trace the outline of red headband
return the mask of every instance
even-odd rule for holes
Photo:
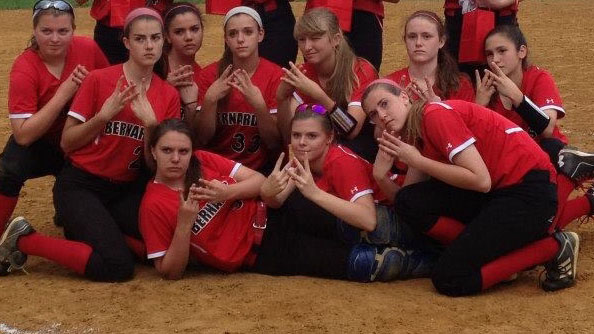
[[[375,84],[388,84],[388,85],[396,87],[402,90],[402,88],[394,81],[389,79],[383,78],[379,79],[377,79],[373,81],[367,85],[366,89]]]
[[[160,22],[161,26],[163,26],[163,21],[160,14],[154,10],[146,7],[141,7],[131,11],[126,17],[124,25],[124,31],[132,21],[139,17],[144,15],[149,16],[154,18],[158,21]]]

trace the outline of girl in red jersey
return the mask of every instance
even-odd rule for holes
[[[405,87],[412,99],[421,98],[430,101],[438,101],[442,99],[453,99],[469,101],[474,101],[474,90],[468,77],[458,71],[457,63],[444,48],[446,40],[445,27],[440,17],[430,11],[421,10],[414,13],[407,18],[404,33],[404,40],[409,60],[409,66],[389,74],[385,77],[399,83],[403,87]]]
[[[368,83],[377,78],[377,73],[372,65],[366,60],[356,57],[340,29],[337,17],[326,8],[316,8],[307,11],[297,22],[294,35],[298,42],[299,48],[304,56],[306,63],[298,67],[291,63],[291,69],[284,69],[285,74],[277,92],[277,99],[279,107],[279,127],[285,139],[289,140],[290,124],[296,107],[302,102],[319,104],[332,111],[330,116],[340,132],[341,139],[347,139],[344,143],[356,153],[371,162],[377,149],[373,135],[373,127],[367,120],[361,108],[360,98],[364,88]]]
[[[526,39],[518,27],[505,25],[497,27],[489,33],[485,41],[485,51],[490,68],[481,79],[477,70],[475,74],[477,79],[477,91],[476,102],[497,112],[520,126],[532,136],[549,156],[551,161],[561,173],[557,176],[559,207],[555,227],[563,228],[573,220],[582,216],[593,214],[594,198],[591,189],[585,195],[567,202],[565,201],[575,186],[594,176],[594,166],[591,155],[571,149],[565,149],[559,154],[569,141],[559,129],[557,120],[565,116],[565,110],[557,87],[551,75],[546,71],[528,63],[528,49]]]
[[[148,259],[154,259],[155,268],[166,278],[177,279],[181,277],[190,258],[223,271],[232,272],[243,267],[252,271],[275,275],[309,275],[361,281],[388,280],[413,276],[418,273],[418,267],[412,268],[411,256],[397,248],[381,248],[365,244],[347,245],[331,239],[325,239],[300,231],[298,226],[305,218],[284,207],[278,210],[268,209],[257,197],[261,187],[266,194],[279,185],[273,178],[267,180],[260,174],[240,164],[206,151],[192,151],[191,134],[187,125],[179,120],[167,120],[158,126],[151,140],[151,154],[155,161],[156,171],[154,182],[148,185],[140,210],[141,231],[147,246]],[[306,159],[305,166],[298,165],[299,175],[311,170]],[[274,169],[273,175],[281,172],[282,153]]]
[[[18,56],[13,65],[10,74],[8,101],[9,116],[12,132],[0,157],[0,233],[4,231],[5,225],[12,214],[17,202],[19,194],[26,180],[47,175],[56,175],[62,167],[64,161],[63,153],[59,147],[59,140],[68,109],[72,100],[80,85],[91,70],[108,66],[107,60],[95,43],[90,39],[73,35],[75,27],[73,10],[68,2],[60,0],[50,1],[36,1],[33,11],[33,35],[30,46]]]
[[[440,293],[452,296],[475,294],[486,289],[520,271],[546,262],[546,279],[541,283],[544,290],[551,291],[572,286],[575,282],[579,238],[574,232],[559,232],[549,237],[547,232],[555,214],[557,202],[555,180],[556,173],[547,156],[525,131],[507,119],[479,105],[457,100],[429,103],[422,101],[412,105],[406,93],[392,81],[382,80],[369,85],[363,97],[363,106],[370,117],[385,130],[379,140],[380,152],[407,164],[409,168],[404,186],[396,193],[395,208],[399,218],[413,228],[443,243],[445,248],[432,273],[433,284]],[[386,171],[390,168],[389,164],[383,164]]]
[[[201,13],[195,5],[187,2],[179,2],[167,9],[163,16],[165,31],[165,39],[164,52],[166,55],[164,64],[166,67],[164,72],[169,74],[167,76],[167,81],[172,85],[178,89],[181,98],[183,118],[191,122],[194,118],[197,105],[198,85],[197,87],[198,78],[201,68],[195,59],[197,53],[201,47],[203,38],[203,25]]]
[[[227,158],[238,161],[250,168],[257,170],[266,169],[270,153],[279,147],[280,137],[275,118],[276,108],[275,94],[282,74],[280,67],[273,63],[260,57],[258,53],[258,44],[264,36],[261,18],[253,8],[241,6],[231,9],[224,18],[225,50],[222,59],[204,68],[199,77],[199,97],[198,102],[200,110],[194,122],[198,141],[204,147]]]
[[[153,67],[161,55],[163,40],[163,25],[159,14],[149,8],[140,8],[131,12],[126,19],[124,42],[130,53],[130,58],[125,63],[94,71],[89,74],[81,86],[72,104],[62,133],[61,146],[69,160],[58,176],[54,190],[54,202],[57,216],[64,225],[64,234],[68,240],[50,238],[34,232],[28,222],[21,217],[11,221],[0,241],[0,261],[9,260],[14,267],[15,253],[20,252],[29,255],[42,256],[55,261],[93,280],[102,281],[123,281],[131,278],[134,271],[134,259],[129,247],[138,255],[144,257],[138,223],[138,209],[145,185],[141,172],[145,138],[150,132],[150,128],[166,118],[179,117],[180,106],[177,91],[153,73]]]

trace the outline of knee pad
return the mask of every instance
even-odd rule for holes
[[[347,274],[349,279],[360,282],[383,281],[389,281],[397,279],[404,279],[425,277],[429,277],[433,267],[435,260],[423,252],[417,251],[405,251],[397,247],[390,247],[380,248],[366,244],[359,244],[354,246],[349,257]]]

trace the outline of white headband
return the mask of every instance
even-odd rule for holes
[[[227,23],[230,18],[238,14],[244,14],[248,15],[254,19],[262,30],[263,26],[261,18],[259,14],[253,9],[249,7],[245,6],[238,6],[228,11],[224,18],[223,25],[225,27]]]

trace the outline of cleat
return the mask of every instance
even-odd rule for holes
[[[0,239],[0,275],[5,275],[15,270],[22,270],[27,259],[27,255],[19,251],[17,247],[17,242],[19,237],[32,233],[34,230],[28,221],[22,217],[18,217],[14,219],[7,225],[5,230]]]
[[[566,147],[559,152],[557,165],[560,171],[574,181],[581,182],[592,179],[594,178],[594,154],[583,152],[572,148]]]
[[[560,249],[555,258],[545,265],[546,272],[545,279],[540,283],[544,291],[555,291],[567,288],[575,285],[576,272],[577,268],[577,263],[579,248],[579,236],[574,232],[558,232],[554,234],[554,238],[560,243]]]

